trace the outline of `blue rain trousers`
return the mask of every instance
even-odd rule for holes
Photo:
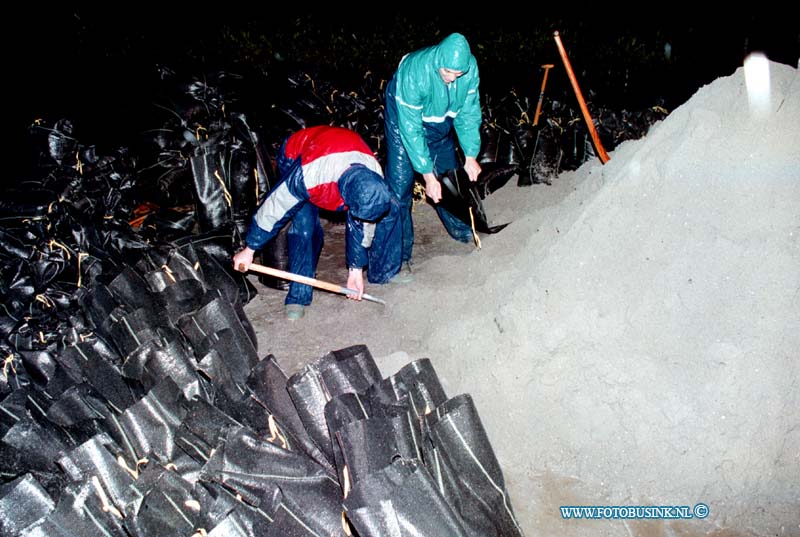
[[[410,261],[414,242],[414,233],[411,213],[415,172],[401,139],[398,121],[397,103],[395,97],[396,80],[393,76],[385,91],[385,133],[387,153],[387,163],[384,171],[386,179],[399,201],[402,232],[402,262]],[[448,117],[441,123],[423,123],[425,136],[437,176],[456,168],[459,164],[456,157],[453,119]],[[471,227],[436,203],[435,209],[449,235],[458,241],[467,243],[473,240]]]

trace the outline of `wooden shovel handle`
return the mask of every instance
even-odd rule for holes
[[[586,123],[595,147],[598,153],[600,160],[604,165],[609,159],[609,157],[604,149],[597,133],[575,76],[563,45],[560,38],[558,30],[554,34],[554,38],[567,72],[569,78],[575,92]]]
[[[540,115],[543,102],[544,93],[549,71],[549,70],[555,66],[552,64],[546,64],[541,66],[544,68],[544,73],[537,105],[534,118],[533,125],[534,126],[538,125]]]
[[[255,263],[250,263],[249,270],[300,283],[330,291],[338,294],[353,295],[357,294],[356,290],[341,286],[328,282],[273,268]],[[365,293],[361,296],[367,300],[383,304],[385,304],[384,300]],[[242,271],[243,265],[240,264],[237,270]]]

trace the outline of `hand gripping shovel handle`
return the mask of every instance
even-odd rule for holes
[[[357,291],[352,289],[316,279],[277,269],[254,263],[250,263],[249,270],[300,283],[327,290],[335,293],[349,295],[357,295]],[[361,296],[367,300],[385,305],[387,303],[382,299],[365,293]],[[237,270],[242,271],[243,265],[240,265]]]

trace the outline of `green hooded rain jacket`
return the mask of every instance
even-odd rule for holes
[[[444,123],[448,117],[453,118],[453,124],[462,150],[467,157],[477,157],[480,150],[481,141],[480,136],[481,114],[479,90],[479,73],[477,63],[464,36],[453,32],[437,45],[421,49],[408,54],[402,59],[396,73],[396,96],[398,112],[399,131],[413,167],[419,174],[433,172],[433,165],[426,141],[423,123]],[[445,84],[439,73],[439,67],[465,72],[451,84]]]

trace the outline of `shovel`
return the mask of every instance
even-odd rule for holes
[[[538,101],[533,122],[533,126],[537,126],[541,112],[543,102],[545,86],[547,81],[549,69],[553,68],[555,66],[552,64],[545,64],[541,66],[544,69],[544,73],[542,82]]]
[[[352,289],[316,279],[276,269],[251,262],[249,270],[300,283],[327,290],[335,293],[347,295],[358,295],[357,291]],[[382,299],[365,293],[361,296],[366,300],[385,305],[387,303]],[[244,272],[243,265],[240,264],[238,268],[239,272]]]
[[[566,53],[558,31],[554,31],[554,37],[558,49],[566,68],[569,79],[572,85],[585,120],[586,125],[598,154],[602,164],[604,164],[610,159],[604,148],[598,135],[588,109]]]

